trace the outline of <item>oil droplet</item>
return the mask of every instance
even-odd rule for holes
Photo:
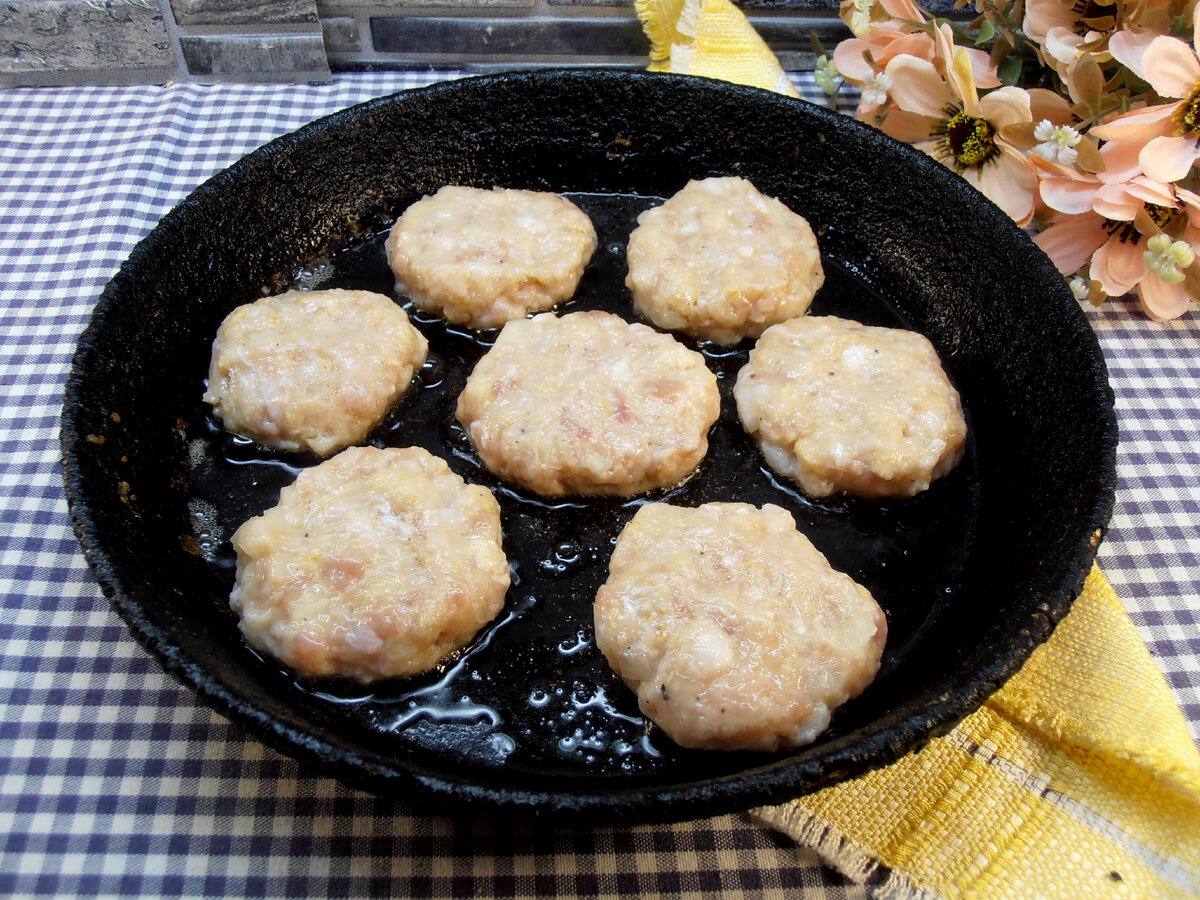
[[[546,573],[553,575],[565,575],[577,568],[584,558],[584,551],[571,541],[563,541],[554,548],[549,558],[540,561],[539,568]]]
[[[516,750],[516,742],[508,735],[501,732],[494,732],[487,738],[487,743],[494,753],[502,760]]]
[[[651,732],[648,728],[647,731],[642,735],[640,743],[642,752],[645,756],[653,758],[661,758],[663,754],[653,745],[651,737]]]
[[[442,430],[448,440],[457,453],[468,457],[474,460],[474,450],[469,437],[461,424],[452,416],[451,416],[444,420]]]
[[[445,378],[445,367],[443,361],[431,353],[426,359],[420,371],[420,376],[424,389],[436,388],[442,385]]]
[[[188,456],[190,466],[194,468],[200,466],[205,460],[207,453],[207,443],[201,439],[194,439],[188,443]]]
[[[499,335],[499,329],[482,330],[477,332],[462,328],[447,325],[444,330],[447,335],[463,339],[483,348],[488,349],[492,347]]]
[[[729,346],[709,341],[697,341],[697,348],[702,355],[710,359],[717,360],[736,358],[745,355],[746,351],[739,349],[738,345]]]
[[[572,656],[591,646],[591,642],[587,634],[584,630],[579,630],[573,639],[569,638],[562,640],[559,644],[557,649],[563,656]]]
[[[436,682],[412,692],[403,699],[400,712],[378,716],[376,724],[382,730],[398,733],[422,721],[481,725],[494,731],[501,725],[501,714],[488,705],[477,702],[457,684],[459,678],[469,679],[475,670],[469,668],[472,658],[486,649],[500,632],[507,628],[533,606],[534,600],[530,597],[509,612],[477,643],[451,664],[443,668],[441,676]]]
[[[257,446],[253,440],[236,434],[229,434],[226,442],[225,451],[225,458],[231,462],[258,461]]]
[[[582,557],[582,549],[571,541],[563,541],[555,548],[554,553],[555,558],[564,564],[571,564],[579,561]]]
[[[215,561],[216,550],[223,540],[223,532],[220,525],[218,509],[211,503],[199,498],[191,498],[188,502],[189,524],[202,558],[211,563]]]
[[[334,274],[334,267],[330,261],[324,260],[298,270],[290,286],[291,289],[302,290],[311,290],[320,289],[330,282]]]
[[[423,310],[412,303],[411,298],[403,298],[402,306],[406,311],[411,320],[417,323],[427,325],[438,325],[442,324],[442,319],[434,313]]]

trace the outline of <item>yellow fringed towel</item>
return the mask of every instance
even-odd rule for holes
[[[636,11],[651,42],[650,70],[707,76],[776,91],[795,97],[799,96],[774,56],[740,11],[727,0],[635,0]]]
[[[878,898],[986,898],[1000,900],[1200,897],[1200,756],[1166,683],[1100,569],[1094,568],[1070,613],[1011,681],[947,736],[885,768],[784,805],[756,810],[754,815],[811,848],[854,881],[870,881]]]
[[[1070,613],[1011,681],[948,735],[886,768],[783,805],[756,810],[754,815],[809,847],[880,900],[1030,900],[1200,897],[1200,754],[1164,680],[1105,577],[1094,567]],[[638,13],[652,44],[650,69],[712,77],[798,95],[771,52],[730,0],[635,0]]]

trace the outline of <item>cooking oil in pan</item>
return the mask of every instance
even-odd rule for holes
[[[913,499],[884,503],[843,499],[813,501],[769,470],[738,422],[731,389],[752,342],[726,347],[680,338],[703,355],[718,379],[723,412],[709,434],[710,451],[697,472],[677,488],[637,498],[543,498],[497,479],[481,465],[454,414],[458,396],[472,367],[494,342],[497,331],[473,332],[446,324],[397,297],[429,342],[429,357],[402,401],[368,438],[375,446],[420,446],[441,457],[465,480],[492,488],[501,506],[505,545],[514,579],[504,612],[469,646],[423,676],[364,687],[346,682],[309,683],[263,660],[279,690],[296,692],[321,707],[323,717],[395,753],[452,755],[467,765],[502,766],[535,774],[549,771],[625,775],[680,768],[702,757],[704,772],[713,773],[713,755],[680,749],[642,718],[633,694],[611,671],[595,646],[590,608],[617,536],[641,504],[657,499],[691,506],[715,500],[778,504],[791,511],[799,527],[834,565],[868,587],[888,614],[889,640],[878,682],[902,665],[908,646],[951,598],[969,553],[978,503],[972,446],[956,470]],[[273,453],[225,433],[211,418],[191,424],[191,438],[203,445],[192,466],[194,502],[204,511],[210,570],[227,596],[235,563],[228,538],[241,522],[275,503],[280,489],[317,458]],[[636,320],[625,279],[624,246],[640,212],[661,201],[651,197],[579,194],[570,198],[592,217],[600,241],[575,297],[555,311],[602,309]],[[302,287],[364,289],[397,296],[379,233],[302,272]],[[826,280],[812,311],[903,328],[904,320],[877,292],[835,260],[825,259]]]

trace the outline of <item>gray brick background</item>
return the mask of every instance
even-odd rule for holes
[[[564,64],[645,66],[649,47],[630,0],[0,0],[0,85],[241,81],[321,82],[329,79],[331,71],[367,68],[443,67],[481,71]],[[789,71],[812,68],[811,37],[814,33],[829,47],[849,33],[837,17],[837,0],[735,0]],[[939,0],[933,8],[950,8],[952,0]]]
[[[228,25],[233,26],[276,25],[286,23],[312,25],[318,21],[317,10],[312,0],[263,0],[259,2],[248,2],[244,0],[170,0],[170,7],[179,26],[213,26]]]
[[[167,24],[159,0],[106,0],[100,3],[83,0],[8,0],[0,3],[0,84],[108,83],[130,81],[149,83],[168,80],[176,70],[177,62]]]

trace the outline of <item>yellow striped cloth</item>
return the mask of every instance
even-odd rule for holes
[[[871,883],[878,898],[1143,898],[1200,896],[1200,754],[1165,682],[1111,587],[1096,567],[1067,617],[1010,682],[947,736],[885,768],[784,805],[756,810],[754,815],[814,849],[850,878]]]
[[[1143,898],[1200,896],[1200,754],[1165,682],[1108,582],[1096,567],[1064,622],[1009,683],[947,736],[888,767],[784,805],[755,810],[756,817],[818,851],[831,864],[882,900],[974,898],[1025,900],[1032,898]],[[730,0],[636,0],[636,9],[652,44],[650,69],[719,78],[797,95],[772,53]]]

